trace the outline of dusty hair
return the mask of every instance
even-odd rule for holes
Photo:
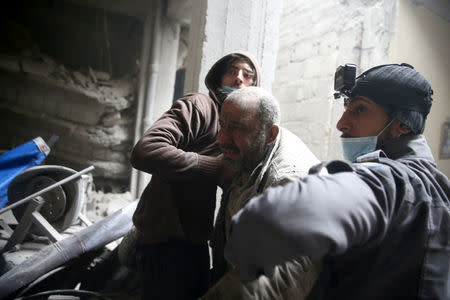
[[[270,127],[275,124],[280,124],[280,107],[277,99],[271,94],[267,91],[262,88],[252,86],[241,89],[235,91],[230,94],[227,99],[234,101],[244,101],[248,99],[253,97],[257,99],[259,103],[258,107],[257,116],[262,125],[264,130]]]

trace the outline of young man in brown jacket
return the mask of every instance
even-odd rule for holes
[[[141,197],[133,219],[137,231],[138,243],[138,270],[141,276],[141,293],[143,299],[197,299],[208,289],[210,261],[207,242],[212,230],[217,188],[222,170],[222,159],[216,138],[219,128],[219,112],[223,101],[230,91],[248,86],[259,86],[260,72],[257,62],[250,54],[243,52],[236,52],[224,56],[214,64],[206,76],[205,83],[209,91],[209,96],[199,93],[188,94],[174,102],[171,108],[147,130],[133,149],[131,163],[134,168],[152,174],[152,178]]]

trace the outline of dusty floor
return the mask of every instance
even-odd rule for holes
[[[84,214],[90,221],[94,223],[122,208],[128,204],[133,201],[130,192],[120,193],[105,193],[101,191],[89,191],[88,194],[88,199],[85,207]]]

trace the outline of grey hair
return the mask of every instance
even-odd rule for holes
[[[259,104],[257,114],[258,118],[262,125],[264,130],[270,127],[275,124],[279,125],[280,121],[280,108],[278,100],[271,94],[263,88],[251,86],[252,87],[248,87],[234,91],[227,97],[227,100],[236,101],[241,101],[249,98],[250,97],[254,97],[259,100]]]

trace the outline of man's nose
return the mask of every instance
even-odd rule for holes
[[[244,80],[244,72],[243,70],[239,70],[236,77],[236,82],[240,84],[242,84]]]
[[[337,129],[343,133],[345,133],[349,131],[350,129],[350,124],[349,115],[347,111],[344,111],[341,117],[337,123],[336,126]]]

